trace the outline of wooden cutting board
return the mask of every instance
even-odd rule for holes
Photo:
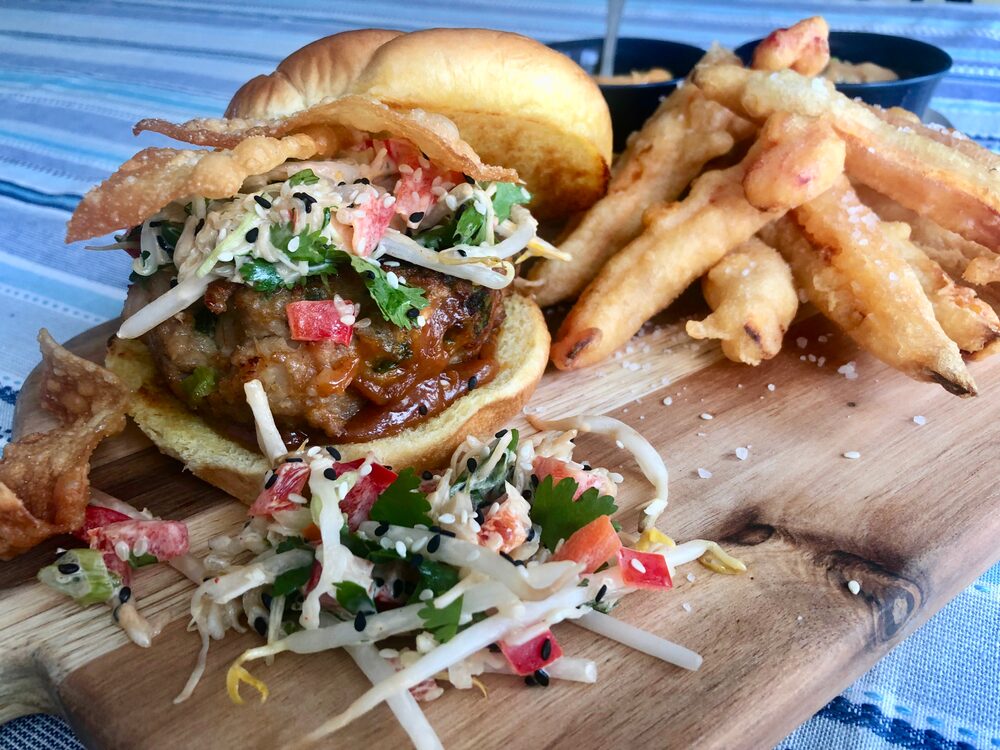
[[[716,538],[749,565],[748,575],[727,578],[693,565],[694,582],[681,575],[673,592],[629,596],[614,615],[695,649],[706,657],[700,672],[687,673],[565,623],[556,629],[567,653],[595,659],[600,668],[598,685],[560,683],[529,689],[516,677],[486,676],[490,697],[453,689],[424,708],[447,748],[771,748],[996,561],[1000,505],[996,478],[1000,423],[1000,361],[973,366],[983,397],[962,401],[931,385],[915,383],[862,354],[820,318],[797,325],[778,359],[754,369],[722,361],[715,345],[690,343],[676,322],[650,327],[617,358],[583,373],[548,373],[529,407],[551,417],[586,411],[609,413],[637,427],[663,452],[671,471],[671,504],[660,526],[677,539]],[[134,586],[142,612],[153,617],[165,612],[172,622],[147,651],[127,643],[104,607],[81,608],[35,582],[35,574],[67,540],[54,540],[12,562],[0,564],[0,721],[39,710],[62,712],[88,746],[107,748],[276,748],[346,707],[367,685],[344,653],[279,657],[271,667],[257,662],[253,673],[267,682],[272,697],[264,704],[231,705],[223,684],[228,663],[258,639],[255,634],[232,634],[212,645],[207,673],[191,701],[172,705],[194,662],[200,641],[185,629],[191,585],[167,565],[139,571]],[[194,553],[203,552],[208,537],[240,528],[245,508],[180,469],[133,428],[102,445],[93,461],[93,486],[164,516],[188,521]],[[618,468],[627,478],[619,503],[625,527],[633,527],[647,488],[632,461],[613,446],[589,437],[580,440],[579,454],[595,464]],[[407,740],[384,705],[327,742],[330,747],[406,747]],[[72,349],[98,360],[113,326],[105,325],[74,339]],[[17,433],[41,422],[30,380],[18,401]],[[854,359],[860,377],[849,381],[836,369]],[[740,462],[733,450],[749,445],[749,458]],[[858,580],[863,590],[854,597],[845,584]],[[841,457],[845,451],[860,451],[857,461]]]

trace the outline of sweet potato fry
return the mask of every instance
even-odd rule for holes
[[[910,240],[910,225],[900,222],[883,222],[883,226],[897,249],[916,275],[923,289],[933,306],[935,316],[947,336],[954,341],[962,352],[970,355],[975,360],[994,354],[1000,346],[1000,320],[991,306],[979,298],[974,290],[957,284],[922,248]]]
[[[573,369],[598,362],[624,343],[653,315],[668,306],[687,286],[717,263],[729,250],[750,238],[763,226],[781,216],[785,211],[814,197],[832,185],[842,169],[844,151],[830,127],[816,120],[778,113],[765,124],[758,139],[740,164],[725,170],[706,172],[693,183],[690,194],[681,202],[649,209],[646,231],[609,260],[581,296],[564,321],[552,349],[552,360],[560,369]],[[775,181],[770,190],[761,189],[757,199],[770,202],[779,196],[790,202],[762,211],[749,201],[744,191],[743,181],[755,172],[766,173]],[[802,146],[797,153],[786,149],[791,142]]]
[[[761,232],[762,239],[777,248],[789,263],[799,287],[804,288],[811,302],[866,350],[915,379],[936,382],[950,392],[962,396],[976,395],[976,388],[956,345],[944,332],[918,278],[876,215],[859,201],[845,177],[836,186]]]
[[[789,68],[804,75],[811,76],[819,75],[826,67],[830,61],[829,40],[829,26],[823,17],[815,16],[798,22],[791,27],[778,29],[772,32],[758,44],[754,51],[751,67],[758,70],[775,71]]]
[[[961,278],[970,283],[982,285],[1000,281],[1000,256],[981,245],[966,239],[955,233],[938,225],[931,220],[902,206],[893,200],[863,185],[855,185],[855,189],[862,201],[876,212],[883,221],[904,222],[911,227],[911,238],[938,264],[954,278]]]
[[[543,283],[533,288],[536,301],[545,306],[575,296],[594,277],[604,262],[637,236],[642,229],[642,211],[651,204],[677,198],[708,161],[730,151],[736,141],[750,136],[755,128],[725,108],[704,98],[695,86],[685,85],[666,98],[640,131],[632,136],[625,152],[615,164],[607,195],[591,208],[558,247],[572,256],[571,262],[544,260],[536,264],[527,275],[530,280]]]
[[[850,177],[871,187],[953,231],[992,250],[1000,250],[1000,182],[984,161],[909,128],[899,128],[884,121],[869,107],[839,94],[829,82],[815,78],[810,79],[788,70],[776,72],[752,71],[736,66],[718,65],[694,71],[694,80],[707,96],[756,121],[761,121],[777,111],[788,111],[802,115],[822,117],[834,127],[847,144],[846,171]]]
[[[755,366],[777,354],[781,347],[782,339],[797,311],[799,302],[789,266],[775,249],[756,238],[752,238],[731,251],[708,272],[702,283],[703,293],[713,312],[702,321],[689,321],[686,325],[686,332],[695,339],[720,338],[723,353],[731,360]]]

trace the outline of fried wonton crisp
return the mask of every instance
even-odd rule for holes
[[[42,404],[60,419],[62,425],[44,433],[33,433],[7,445],[0,461],[0,560],[8,560],[52,536],[73,531],[82,525],[90,493],[89,476],[89,459],[100,440],[123,430],[128,391],[114,374],[95,364],[74,355],[56,343],[43,328],[38,337],[43,356],[44,370],[41,389]]]

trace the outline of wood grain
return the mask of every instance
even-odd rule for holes
[[[627,598],[614,615],[702,652],[705,666],[688,674],[564,623],[556,629],[566,651],[597,660],[600,684],[527,689],[516,677],[488,676],[489,698],[456,689],[424,708],[446,747],[647,748],[770,748],[996,561],[1000,499],[995,483],[1000,422],[993,399],[1000,390],[1000,362],[973,365],[983,397],[962,402],[931,386],[910,381],[856,351],[823,320],[812,319],[795,327],[780,357],[755,370],[723,361],[712,344],[688,344],[678,323],[662,323],[631,343],[631,352],[589,371],[547,374],[531,406],[552,417],[585,410],[612,413],[638,428],[662,450],[671,469],[671,505],[660,526],[676,538],[715,537],[749,564],[747,576],[722,577],[696,567],[694,583],[680,576],[674,592]],[[226,666],[258,637],[232,634],[211,648],[208,671],[191,703],[172,705],[194,661],[199,639],[185,630],[190,585],[168,567],[140,571],[135,586],[143,612],[172,620],[149,651],[126,644],[103,607],[83,610],[34,583],[34,574],[59,545],[56,540],[0,568],[0,720],[40,709],[62,710],[89,746],[106,748],[223,747],[274,748],[348,705],[366,687],[361,675],[343,653],[282,657],[253,670],[272,689],[268,703],[232,706],[223,688]],[[164,458],[134,429],[103,444],[94,460],[94,486],[165,516],[189,521],[195,552],[213,535],[240,527],[245,510]],[[625,474],[622,523],[634,526],[645,487],[633,463],[613,447],[589,436],[580,440],[580,455]],[[404,747],[405,738],[384,706],[338,735],[333,746]],[[76,349],[96,354],[106,330],[77,341]],[[29,395],[21,395],[18,429],[31,423]],[[835,369],[854,359],[861,377],[849,382]],[[750,444],[748,460],[737,460],[734,449]],[[845,588],[852,578],[863,586],[857,597]],[[922,428],[911,421],[917,413],[929,419]],[[841,457],[850,449],[862,453],[857,461]],[[808,360],[809,355],[826,357],[823,368]],[[698,479],[699,466],[713,472],[710,479]]]

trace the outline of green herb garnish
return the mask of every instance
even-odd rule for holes
[[[136,569],[150,565],[155,564],[159,562],[158,558],[151,554],[146,554],[138,556],[134,554],[130,554],[128,561],[128,563],[132,568]]]
[[[304,169],[292,175],[288,181],[290,186],[295,186],[303,184],[308,185],[316,184],[319,180],[319,177],[310,169]]]
[[[351,614],[356,614],[360,611],[370,614],[376,611],[374,603],[363,587],[356,583],[349,581],[346,581],[335,584],[336,594],[336,598],[339,604]]]
[[[617,509],[612,496],[601,496],[596,487],[588,488],[575,502],[573,498],[578,488],[577,482],[567,476],[554,486],[552,476],[547,476],[536,489],[530,512],[531,521],[535,524],[541,526],[541,542],[548,550],[554,550],[559,541],[567,539],[576,531],[602,515],[612,516]]]
[[[400,472],[395,481],[385,489],[372,506],[369,515],[370,519],[377,522],[400,526],[413,527],[419,524],[429,526],[434,523],[427,514],[432,508],[424,494],[419,491],[421,480],[413,468],[408,468]]]
[[[353,269],[361,275],[370,295],[377,305],[384,319],[404,329],[408,329],[416,325],[415,317],[410,317],[409,310],[423,310],[429,303],[422,288],[400,284],[394,287],[389,284],[386,271],[358,256],[350,255],[349,259]]]
[[[431,602],[417,612],[423,623],[424,629],[432,633],[437,640],[442,643],[446,642],[457,634],[462,610],[463,597],[459,596],[455,601],[443,608],[435,608]]]
[[[197,366],[193,372],[181,381],[180,386],[189,400],[197,402],[215,391],[216,387],[216,371],[210,367],[202,366]]]
[[[299,590],[307,584],[312,574],[312,564],[308,565],[286,571],[278,575],[274,582],[272,590],[272,596],[283,596]]]

